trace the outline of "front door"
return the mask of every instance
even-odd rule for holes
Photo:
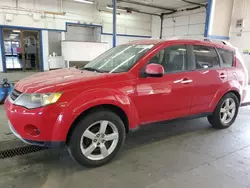
[[[189,114],[189,109],[192,95],[193,81],[190,77],[191,73],[187,71],[187,50],[186,45],[182,44],[179,45],[169,46],[157,53],[147,64],[156,63],[160,64],[164,67],[165,71],[165,76],[158,78],[147,77],[138,79],[136,88],[136,92],[135,102],[138,113],[140,119],[140,123],[146,123],[167,120],[185,116]]]

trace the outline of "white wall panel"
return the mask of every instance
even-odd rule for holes
[[[151,30],[152,34],[152,38],[155,39],[159,39],[161,26],[161,21],[160,17],[156,16],[152,16],[152,21],[153,19],[152,24],[152,28]]]
[[[164,18],[163,23],[163,27],[174,27],[175,25],[174,20],[171,18]]]
[[[231,17],[232,13],[233,5],[234,0],[215,0],[214,13],[211,29],[211,35],[224,36],[229,36],[230,25],[231,21]]]
[[[174,35],[177,36],[184,36],[188,35],[188,25],[184,26],[182,26],[176,27],[174,29]]]
[[[187,16],[179,16],[181,17],[176,17],[175,22],[175,26],[183,26],[188,24],[189,22],[189,18],[191,17]]]
[[[174,27],[170,27],[172,28],[163,28],[163,36],[174,36],[175,35],[174,31]]]
[[[189,23],[192,24],[205,23],[204,20],[205,17],[206,19],[206,13],[204,12],[200,13],[190,15],[190,18]]]
[[[195,25],[190,25],[188,29],[188,34],[191,35],[195,35],[204,34],[204,32],[205,24],[197,24]]]
[[[15,6],[15,1],[11,0],[1,0],[1,5],[4,6]]]
[[[205,25],[206,17],[206,9],[204,8],[203,8],[191,11],[185,11],[176,13],[176,14],[165,16],[163,22],[163,27],[162,34],[163,38],[168,38],[172,36],[204,36]],[[156,23],[153,22],[155,21],[153,18],[152,23],[153,21],[152,26]],[[156,31],[153,32],[157,33]]]
[[[138,29],[130,28],[126,28],[126,34],[131,35],[142,35],[151,36],[151,31],[149,31]]]

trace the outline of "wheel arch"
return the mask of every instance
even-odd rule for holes
[[[94,111],[104,110],[108,110],[114,113],[120,117],[124,124],[126,132],[128,133],[129,131],[129,121],[128,116],[124,110],[118,106],[111,104],[101,104],[89,108],[84,111],[79,115],[76,118],[73,122],[68,132],[66,139],[66,143],[68,143],[70,137],[72,132],[76,126],[77,124],[80,120],[81,119],[85,117],[91,113],[96,112]]]
[[[240,104],[241,102],[241,97],[240,92],[236,89],[229,89],[231,90],[227,90],[223,92],[222,91],[217,93],[216,97],[214,99],[210,105],[210,106],[212,113],[215,109],[217,105],[222,98],[229,93],[231,93],[235,94],[239,101]]]
[[[229,93],[232,93],[236,95],[239,101],[240,104],[241,102],[241,97],[239,92],[235,90],[230,90],[232,91],[228,91],[226,94],[222,95],[224,96]]]

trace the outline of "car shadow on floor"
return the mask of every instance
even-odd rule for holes
[[[162,140],[166,140],[172,137],[187,133],[191,131],[197,131],[201,129],[208,133],[212,132],[217,130],[212,129],[205,117],[200,119],[192,120],[177,120],[169,122],[164,122],[147,125],[142,126],[141,128],[134,132],[130,132],[127,137],[125,145],[121,155],[114,160],[121,159],[123,153],[130,151],[128,150],[133,149],[149,144],[154,143]],[[13,158],[9,158],[9,160],[15,160],[18,166],[25,166],[29,165],[30,166],[40,164],[45,168],[54,168],[52,169],[61,168],[69,168],[73,170],[73,171],[77,171],[88,170],[88,169],[77,164],[72,160],[67,150],[68,149],[48,149],[48,150],[27,154],[28,155],[17,156]],[[13,148],[13,142],[12,145]]]

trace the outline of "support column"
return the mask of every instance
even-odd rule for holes
[[[113,0],[113,47],[116,47],[116,1],[118,0]]]
[[[208,2],[206,10],[206,17],[205,30],[204,37],[209,37],[209,36],[211,32],[211,27],[212,23],[211,22],[213,19],[213,5],[214,1],[212,0],[208,0]]]
[[[40,49],[41,57],[40,55],[41,61],[41,65],[40,63],[42,69],[40,70],[44,71],[48,71],[49,69],[49,64],[48,60],[49,54],[48,37],[48,31],[46,30],[41,30],[40,33]]]
[[[0,27],[0,72],[6,72],[5,63],[4,52],[4,48],[3,41],[4,43],[3,38],[2,27]]]

